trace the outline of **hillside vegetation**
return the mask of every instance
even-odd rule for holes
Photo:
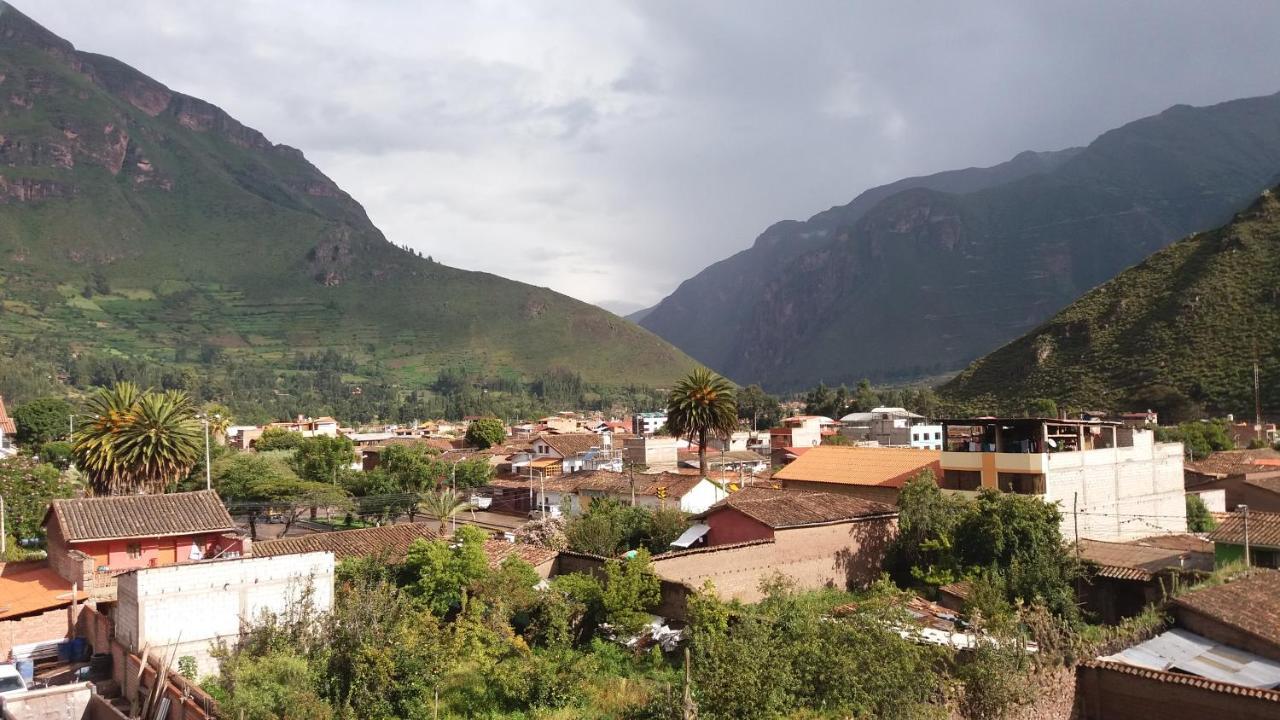
[[[12,8],[0,2],[0,353],[8,354],[38,346],[73,355],[93,352],[191,367],[215,357],[289,369],[296,354],[337,350],[363,367],[377,366],[408,386],[426,386],[447,366],[490,377],[526,378],[552,370],[572,371],[591,383],[665,384],[692,366],[692,361],[661,339],[609,313],[550,290],[445,266],[386,241],[358,203],[292,148],[275,144],[207,102],[174,91],[117,60],[77,50]]]
[[[1280,198],[1270,189],[1226,226],[1180,240],[1084,295],[1041,326],[978,361],[940,389],[946,399],[988,410],[1017,410],[1031,398],[1053,398],[1060,407],[1115,409],[1157,409],[1171,414],[1191,403],[1209,411],[1253,417],[1253,363],[1258,363],[1264,413],[1280,410]]]

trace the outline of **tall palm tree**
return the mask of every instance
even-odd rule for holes
[[[201,426],[195,419],[194,407],[186,394],[176,391],[161,393],[142,391],[132,383],[119,383],[112,388],[100,391],[87,404],[93,420],[78,429],[73,439],[73,450],[78,464],[87,474],[91,490],[98,495],[123,494],[139,492],[160,492],[189,473],[200,453]]]
[[[445,535],[448,531],[448,520],[455,515],[468,509],[470,505],[462,495],[450,490],[444,489],[436,493],[426,493],[421,502],[423,511],[430,515],[435,516],[440,521],[440,534]]]
[[[738,427],[737,408],[732,385],[725,379],[705,368],[698,368],[675,384],[667,399],[667,427],[672,436],[687,437],[698,444],[700,474],[705,478],[708,474],[706,443],[708,436],[726,437]]]

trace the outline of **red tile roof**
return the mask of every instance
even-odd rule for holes
[[[1277,468],[1268,461],[1280,461],[1280,452],[1270,449],[1255,449],[1253,450],[1235,450],[1214,452],[1204,459],[1197,461],[1187,461],[1183,466],[1188,470],[1204,475],[1225,477],[1250,473],[1275,471]]]
[[[567,458],[589,451],[592,447],[600,448],[603,442],[601,436],[591,433],[567,433],[555,435],[547,434],[541,435],[535,439],[541,441],[550,447],[562,456]]]
[[[555,560],[560,551],[528,543],[516,543],[490,537],[485,543],[485,552],[491,567],[498,567],[508,556],[515,556],[536,567]]]
[[[1249,540],[1251,545],[1272,548],[1280,548],[1280,513],[1250,511],[1248,517]],[[1209,534],[1209,539],[1215,542],[1244,545],[1244,535],[1245,521],[1242,513],[1229,513],[1219,518],[1219,526]]]
[[[439,537],[432,527],[439,527],[434,523],[389,524],[378,527],[329,532],[321,532],[308,535],[259,541],[252,544],[253,556],[270,556],[322,551],[333,552],[337,560],[371,556],[384,557],[388,562],[398,563],[403,561],[411,544],[418,539],[430,540]]]
[[[1141,545],[1137,543],[1111,542],[1084,539],[1079,542],[1081,559],[1094,566],[1095,575],[1124,580],[1149,581],[1158,573],[1167,569],[1212,571],[1214,563],[1212,554]]]
[[[870,517],[897,516],[897,508],[886,504],[846,495],[815,491],[776,489],[752,486],[731,494],[700,515],[705,517],[727,508],[732,509],[775,529],[854,521]]]
[[[11,435],[16,434],[16,426],[14,421],[8,414],[4,403],[3,396],[0,396],[0,432]]]
[[[1217,586],[1193,590],[1174,599],[1173,604],[1204,616],[1280,647],[1280,570],[1254,569],[1249,576],[1239,578]]]
[[[52,518],[59,524],[63,537],[71,543],[95,540],[156,537],[234,531],[236,526],[216,492],[207,490],[203,491],[154,495],[129,495],[53,500],[45,516],[46,523]]]
[[[1187,686],[1205,690],[1243,696],[1280,703],[1280,691],[1259,689],[1207,679],[1202,677],[1177,673],[1153,670],[1116,662],[1101,660],[1086,660],[1077,666],[1078,673],[1086,669],[1103,669],[1172,684]]]
[[[19,563],[0,563],[0,621],[68,605],[71,600],[72,586],[44,562],[23,562]]]

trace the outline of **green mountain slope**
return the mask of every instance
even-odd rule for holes
[[[0,342],[9,352],[34,342],[114,352],[166,363],[210,353],[283,365],[292,354],[332,348],[389,369],[409,383],[429,381],[445,366],[498,376],[525,377],[554,368],[573,370],[594,383],[666,383],[693,365],[688,357],[645,330],[592,306],[542,288],[444,266],[387,242],[356,202],[294,149],[276,144],[204,101],[178,93],[112,58],[81,52],[4,3],[0,3]]]
[[[1014,164],[999,173],[969,174],[969,185],[916,182],[872,194],[870,207],[859,200],[803,223],[777,224],[750,250],[710,267],[659,304],[641,323],[740,383],[761,382],[776,390],[873,379],[899,381],[953,371],[1035,327],[1084,292],[1180,237],[1222,224],[1272,182],[1280,168],[1280,94],[1197,108],[1182,105],[1105,133],[1083,149],[1048,155],[1048,162]],[[718,317],[730,318],[730,327],[701,332]]]
[[[1280,200],[1272,189],[1226,226],[1178,241],[1089,292],[1036,329],[972,364],[940,390],[947,399],[987,410],[1020,410],[1030,398],[1054,398],[1061,407],[1116,409],[1156,409],[1168,414],[1191,400],[1209,411],[1253,416],[1253,362],[1259,362],[1263,412],[1280,410]]]

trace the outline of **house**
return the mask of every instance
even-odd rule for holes
[[[4,403],[3,396],[0,396],[0,459],[12,457],[18,452],[13,440],[16,436],[16,423],[8,414]]]
[[[643,473],[596,471],[579,474],[574,477],[577,506],[582,510],[588,508],[592,500],[607,497],[629,505],[634,488],[636,505],[652,509],[669,508],[689,513],[702,512],[728,495],[719,484],[695,475],[664,472],[658,473]]]
[[[611,434],[598,435],[590,433],[547,434],[543,433],[532,441],[532,458],[529,462],[529,467],[534,475],[546,476],[571,473],[584,470],[607,469],[618,471],[622,470],[622,452],[613,447]]]
[[[667,421],[667,417],[665,412],[646,412],[634,414],[631,419],[632,423],[631,433],[640,436],[647,436],[655,434],[658,430],[665,426]]]
[[[1225,495],[1225,510],[1230,511],[1243,504],[1253,510],[1265,512],[1280,512],[1280,452],[1271,449],[1237,450],[1215,452],[1203,459],[1184,462],[1184,480],[1186,493],[1200,495],[1222,490]]]
[[[1159,425],[1158,418],[1158,413],[1149,409],[1144,412],[1123,412],[1118,414],[1118,419],[1121,424],[1133,428],[1145,428],[1149,426],[1155,426]]]
[[[1081,539],[1076,549],[1084,566],[1086,581],[1079,585],[1080,601],[1086,609],[1096,614],[1104,623],[1115,624],[1123,619],[1140,614],[1147,605],[1161,601],[1169,590],[1180,584],[1192,584],[1213,570],[1214,564],[1212,544],[1191,535],[1159,536],[1127,542],[1111,542]]]
[[[234,522],[214,490],[156,495],[133,495],[53,500],[42,521],[47,535],[49,565],[63,578],[84,588],[93,588],[96,597],[110,597],[114,591],[116,575],[133,569],[178,564],[216,557],[234,557],[251,554],[250,540],[239,536]]]
[[[812,490],[853,496],[890,504],[896,504],[899,492],[908,480],[925,470],[933,471],[935,478],[940,476],[939,453],[934,451],[896,448],[854,447],[825,445],[808,449],[791,463],[774,474],[773,481],[780,482],[785,489]]]
[[[770,459],[773,466],[787,463],[786,455],[791,448],[805,448],[819,446],[823,436],[823,422],[826,418],[814,416],[794,416],[784,420],[781,426],[769,429],[769,443]]]
[[[1076,707],[1082,720],[1137,720],[1141,718],[1227,718],[1251,720],[1280,717],[1280,629],[1280,571],[1258,570],[1220,585],[1194,589],[1175,598],[1170,605],[1175,627],[1145,642],[1078,665]]]
[[[1227,515],[1209,535],[1209,539],[1214,543],[1216,563],[1220,566],[1232,563],[1245,563],[1246,528],[1249,547],[1249,565],[1265,568],[1280,568],[1280,513],[1266,512],[1254,512],[1250,507],[1248,513],[1238,512]]]
[[[912,443],[911,432],[921,435],[925,431],[915,431],[914,428],[925,423],[925,417],[900,407],[877,407],[868,412],[851,413],[840,418],[841,434],[856,442],[872,442],[891,447],[908,446],[935,449],[922,438],[916,440],[917,444]],[[939,428],[930,432],[941,432]]]
[[[1274,445],[1278,440],[1276,423],[1248,422],[1230,422],[1226,429],[1227,434],[1237,447],[1247,448],[1257,441],[1269,446]]]
[[[761,598],[760,582],[776,573],[792,578],[800,588],[813,589],[825,587],[854,588],[863,586],[879,576],[884,555],[896,535],[898,511],[892,506],[851,496],[806,490],[800,491],[750,487],[731,494],[694,518],[698,521],[675,545],[688,547],[653,556],[653,569],[661,579],[697,590],[710,580],[722,597],[751,602]]]
[[[750,477],[764,473],[769,470],[768,459],[750,450],[719,451],[707,450],[708,472],[717,473],[719,477],[743,476]],[[697,450],[678,451],[679,465],[684,468],[700,469],[700,460]]]
[[[73,585],[51,568],[47,562],[0,562],[0,659],[16,655],[16,659],[26,659],[33,646],[47,646],[68,637],[72,617],[68,608],[72,603]],[[75,598],[82,601],[87,597],[81,587]]]
[[[1126,427],[1113,422],[1027,418],[979,418],[942,421],[946,445],[941,454],[942,473],[939,484],[945,490],[971,491],[984,488],[1035,496],[1061,508],[1063,537],[1078,537],[1099,540],[1127,540],[1158,533],[1186,533],[1183,487],[1183,446],[1179,443],[1157,443],[1151,431]]]
[[[913,449],[941,450],[943,446],[941,425],[920,424],[908,427],[908,445]]]
[[[727,453],[749,450],[752,437],[752,432],[743,430],[733,432],[724,437],[710,436],[707,440],[708,450],[718,452],[723,451]]]

